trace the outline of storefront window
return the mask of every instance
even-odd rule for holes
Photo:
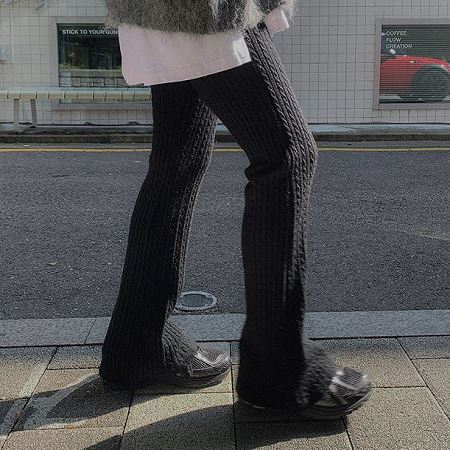
[[[380,103],[418,103],[439,102],[450,103],[450,25],[382,25],[381,40],[380,71],[379,99]]]
[[[103,24],[58,24],[59,83],[60,87],[128,87],[122,75],[121,68],[121,57],[117,30],[105,29]]]

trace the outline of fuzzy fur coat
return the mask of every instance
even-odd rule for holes
[[[209,34],[236,29],[253,28],[264,19],[265,15],[277,7],[281,5],[291,22],[295,13],[296,0],[103,0],[106,8],[105,27],[110,28],[115,28],[122,24],[136,25],[147,28],[170,32],[186,32],[200,34]]]

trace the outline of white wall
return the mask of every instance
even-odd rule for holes
[[[392,19],[450,19],[450,2],[446,0],[298,0],[295,22],[289,29],[275,35],[274,39],[307,120],[311,123],[335,123],[388,122],[394,123],[439,122],[450,122],[450,109],[437,109],[436,104],[427,109],[373,109],[373,95],[375,70],[376,20],[382,17]],[[54,16],[63,21],[65,17],[78,18],[81,23],[85,17],[90,20],[104,17],[105,13],[102,0],[48,0],[48,6],[35,11],[36,2],[32,0],[23,0],[7,5],[0,1],[0,45],[11,45],[13,50],[12,62],[0,64],[0,87],[51,85],[55,82],[56,64],[54,27]],[[81,124],[87,121],[99,124],[123,124],[133,120],[146,125],[151,122],[151,104],[143,109],[126,108],[118,111],[96,110],[52,110],[50,102],[37,101],[39,123]],[[0,122],[12,122],[12,102],[1,101],[0,106]],[[28,103],[22,102],[20,122],[32,122]]]

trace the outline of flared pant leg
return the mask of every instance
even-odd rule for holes
[[[100,374],[109,381],[127,385],[144,384],[165,369],[184,366],[185,361],[198,350],[196,341],[184,333],[169,318],[181,291],[185,268],[185,258],[194,205],[200,185],[211,159],[217,117],[199,97],[197,93],[187,81],[151,85],[153,116],[153,137],[148,170],[139,192],[133,211],[129,228],[128,243],[118,296],[103,346]]]
[[[240,342],[240,365],[236,389],[246,400],[274,407],[306,407],[320,398],[329,385],[334,374],[335,364],[319,343],[308,339],[303,333],[305,305],[305,275],[306,269],[305,246],[308,206],[312,181],[317,165],[318,150],[295,95],[275,45],[265,25],[261,23],[257,28],[247,31],[245,37],[253,61],[233,69],[190,80],[200,96],[222,121],[248,156],[250,164],[244,171],[248,181],[245,187],[245,206],[242,227],[241,243],[244,270],[247,316]]]
[[[183,277],[185,250],[196,193],[209,161],[217,115],[247,154],[250,164],[244,171],[247,179],[241,241],[244,272],[247,316],[240,342],[240,366],[236,389],[246,400],[275,407],[305,407],[321,397],[331,381],[336,366],[320,345],[303,335],[305,304],[305,237],[310,189],[317,162],[317,147],[299,106],[276,48],[265,25],[261,23],[257,28],[244,32],[252,61],[231,69],[187,81],[152,86],[154,117],[154,138],[148,174],[142,186],[132,216],[126,258],[119,295],[104,344],[100,373],[111,381],[140,383],[158,369],[180,364],[195,351],[196,343],[170,322],[169,316],[178,297]]]

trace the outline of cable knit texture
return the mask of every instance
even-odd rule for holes
[[[240,366],[236,388],[239,395],[258,404],[282,408],[303,408],[322,397],[334,376],[335,364],[318,342],[310,340],[303,335],[305,304],[305,244],[307,215],[312,179],[316,169],[318,153],[316,144],[300,108],[280,57],[265,24],[243,32],[253,61],[228,70],[189,80],[152,86],[154,133],[149,168],[133,212],[125,264],[120,291],[103,348],[101,371],[109,378],[126,381],[146,379],[157,368],[181,365],[196,347],[195,342],[167,320],[180,293],[184,274],[185,255],[193,208],[200,184],[210,161],[217,115],[248,156],[249,164],[244,171],[247,179],[241,239],[247,315],[240,341]]]
[[[107,12],[105,19],[105,26],[112,29],[124,23],[169,32],[187,32],[197,34],[209,34],[236,29],[244,29],[256,27],[258,23],[262,21],[265,15],[280,5],[285,10],[288,20],[292,21],[295,14],[296,0],[159,0],[104,0]]]

